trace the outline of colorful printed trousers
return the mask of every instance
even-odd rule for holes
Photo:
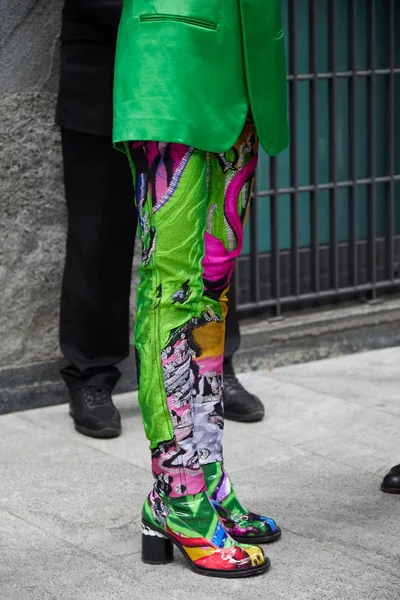
[[[258,142],[253,124],[248,122],[235,146],[225,154],[214,154],[176,143],[138,142],[126,143],[126,151],[133,171],[140,234],[143,249],[137,300],[135,335],[139,388],[139,400],[145,431],[152,453],[152,469],[156,479],[156,490],[173,497],[198,493],[206,488],[200,465],[222,461],[223,407],[223,360],[227,301],[226,296],[234,266],[234,261],[242,249],[244,224],[249,206],[257,160]]]

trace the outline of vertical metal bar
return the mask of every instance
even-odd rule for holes
[[[395,0],[389,0],[389,60],[390,74],[388,77],[388,100],[389,104],[388,119],[388,139],[389,149],[388,147],[389,157],[388,155],[390,181],[388,185],[387,214],[386,256],[386,277],[393,281],[394,277],[394,230],[395,214],[394,210],[395,200],[395,184],[394,180],[395,168],[395,75],[394,75],[395,61]]]
[[[329,194],[330,218],[330,271],[331,287],[337,290],[339,289],[339,271],[338,248],[337,219],[337,166],[336,155],[337,151],[336,146],[336,116],[337,112],[336,103],[337,82],[336,65],[336,12],[335,8],[337,0],[329,0],[328,31],[329,57],[329,68],[333,75],[329,82],[329,132],[330,154],[329,164],[330,180],[334,185]]]
[[[275,314],[277,317],[281,315],[281,296],[280,273],[280,259],[279,236],[279,211],[278,204],[279,200],[278,189],[277,164],[277,157],[271,158],[270,177],[270,186],[273,191],[270,202],[271,202],[271,261],[272,283],[272,296],[276,299]]]
[[[260,269],[258,247],[258,192],[259,188],[258,183],[258,174],[256,174],[253,191],[253,196],[251,200],[250,211],[250,297],[252,302],[257,303],[260,301]]]
[[[367,12],[368,56],[368,67],[371,71],[371,75],[367,77],[367,127],[368,137],[367,160],[368,175],[372,180],[368,187],[368,265],[369,279],[372,285],[370,299],[375,300],[377,295],[376,282],[376,193],[375,170],[375,154],[376,150],[375,137],[376,75],[375,74],[376,38],[375,33],[376,29],[375,0],[368,0]]]
[[[289,52],[289,71],[294,77],[291,83],[289,107],[290,113],[291,138],[290,153],[290,175],[291,187],[295,190],[291,195],[290,203],[291,221],[291,279],[292,295],[297,296],[300,294],[300,272],[298,230],[298,175],[297,154],[298,150],[297,129],[297,113],[298,95],[297,91],[298,85],[297,76],[297,20],[296,1],[289,2],[289,36],[290,41]]]
[[[357,12],[356,5],[358,0],[350,0],[349,15],[348,40],[349,56],[349,68],[353,75],[349,79],[349,177],[353,184],[349,189],[349,262],[350,272],[349,285],[357,286],[358,282],[358,251],[357,228],[357,205],[358,189],[356,184],[357,174],[357,115],[356,92],[357,81],[356,68]]]
[[[310,73],[314,76],[310,80],[310,110],[309,114],[310,126],[310,184],[314,186],[314,191],[310,192],[311,246],[311,275],[312,289],[317,295],[320,290],[320,271],[319,248],[318,219],[318,192],[317,188],[318,180],[318,129],[317,125],[318,111],[317,96],[318,98],[318,84],[316,76],[317,72],[317,13],[316,0],[309,0],[309,26],[310,30],[309,61],[309,67]]]

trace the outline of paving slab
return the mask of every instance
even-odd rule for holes
[[[0,552],[0,578],[2,594],[9,600],[148,600],[154,599],[152,587],[135,579],[131,572],[128,577],[122,569],[99,560],[74,545],[70,545],[43,531],[23,519],[0,510],[0,537],[2,541]],[[174,600],[174,594],[160,591],[157,595],[158,600]]]
[[[398,348],[389,348],[382,350],[357,354],[277,369],[273,371],[256,373],[261,376],[265,374],[277,380],[290,383],[295,381],[296,385],[308,389],[324,394],[330,395],[387,413],[400,416],[400,403],[399,399],[400,377],[399,352]]]
[[[351,437],[362,434],[369,441],[374,437],[386,440],[388,449],[396,447],[399,439],[398,432],[399,418],[394,415],[379,411],[352,401],[350,393],[346,398],[334,396],[334,390],[321,392],[297,384],[297,369],[292,375],[286,370],[283,381],[277,369],[277,376],[267,371],[243,374],[242,381],[249,390],[263,398],[267,416],[266,420],[252,425],[252,434],[259,434],[270,439],[278,440],[290,445],[298,446],[307,451],[307,443],[321,441],[324,445],[330,439],[334,440],[340,435]],[[235,424],[235,428],[244,432],[244,424]],[[298,366],[289,368],[296,370]]]
[[[381,478],[316,456],[312,456],[290,462],[286,462],[283,469],[276,465],[269,466],[258,471],[244,471],[235,474],[236,486],[244,502],[252,500],[251,507],[260,512],[268,512],[282,524],[283,529],[309,540],[314,540],[324,545],[327,550],[339,551],[353,557],[371,567],[376,567],[399,578],[400,534],[400,497],[383,494],[379,489]],[[259,491],[256,497],[253,491],[256,487]]]
[[[188,597],[197,600],[208,600],[216,595],[222,600],[264,600],[269,597],[278,600],[317,600],[321,599],[348,600],[394,600],[398,598],[400,579],[394,574],[381,570],[373,565],[361,563],[358,556],[350,556],[337,547],[300,536],[287,531],[281,541],[264,547],[272,563],[270,571],[261,577],[244,580],[224,580],[217,583],[210,578],[202,577],[189,573],[182,558],[176,552],[176,561],[171,565],[159,568],[159,577],[154,578],[154,567],[142,564],[138,555],[131,559],[123,556],[121,564],[125,572],[130,571],[133,577],[138,577],[140,582],[153,586],[157,594],[170,589],[178,600],[187,600]]]
[[[151,484],[148,445],[142,430],[136,394],[115,397],[122,416],[124,432],[118,440],[94,440],[75,433],[65,405],[0,416],[0,600],[108,600],[112,599],[205,600],[218,594],[220,600],[253,599],[300,600],[400,600],[400,496],[384,495],[380,490],[381,476],[400,459],[400,384],[397,403],[396,390],[399,380],[400,348],[395,348],[338,359],[241,375],[242,382],[262,399],[266,409],[266,420],[255,424],[226,422],[225,459],[243,503],[251,509],[275,517],[285,532],[281,541],[265,548],[273,563],[269,574],[252,579],[231,581],[209,579],[190,572],[178,552],[172,565],[160,567],[145,566],[140,559],[140,507]]]
[[[150,468],[149,444],[144,435],[136,393],[115,396],[115,403],[121,414],[123,433],[120,437],[109,440],[101,440],[83,436],[75,431],[74,427],[66,405],[61,405],[47,409],[35,409],[21,413],[23,418],[32,424],[54,432],[61,436],[66,437],[74,444],[78,443],[90,447],[121,460],[132,464],[148,472]]]
[[[150,488],[152,475],[126,462],[119,461],[108,455],[79,443],[75,443],[43,428],[35,427],[20,418],[11,419],[7,416],[3,418],[19,425],[3,439],[0,460],[1,486],[0,507],[67,542],[76,544],[103,558],[132,553],[139,550],[138,542],[141,504],[144,498],[144,491]]]
[[[137,399],[137,393],[129,393],[114,397],[115,403],[120,412],[123,425],[123,434],[118,438],[110,440],[100,440],[83,436],[75,431],[72,425],[72,421],[65,406],[57,406],[50,409],[36,409],[18,414],[30,423],[52,431],[70,439],[110,455],[116,458],[132,464],[148,472],[150,468],[149,444],[144,435]],[[227,421],[225,425],[225,459],[231,472],[243,468],[243,445],[237,443],[237,437],[250,437],[253,445],[257,448],[263,448],[263,452],[250,452],[245,464],[252,468],[275,462],[281,462],[308,454],[305,450],[291,446],[281,441],[270,438],[267,429],[267,435],[254,424],[239,424]],[[263,428],[268,425],[264,422]]]

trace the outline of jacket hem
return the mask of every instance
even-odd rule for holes
[[[233,147],[239,138],[245,123],[247,114],[247,107],[243,114],[237,120],[238,124],[237,129],[226,131],[221,131],[217,121],[214,128],[208,124],[208,128],[215,132],[209,140],[204,140],[204,131],[198,127],[177,120],[157,119],[135,119],[131,118],[123,119],[118,119],[118,125],[114,125],[113,138],[113,142],[116,148],[122,143],[128,141],[158,141],[168,143],[177,143],[187,145],[199,150],[211,152],[219,154],[227,151]]]

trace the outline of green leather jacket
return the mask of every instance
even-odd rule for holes
[[[272,155],[278,153],[288,145],[286,66],[280,0],[125,0],[118,36],[114,89],[114,141],[149,140],[184,143],[196,148],[216,152],[225,152],[237,141],[250,108],[252,113],[260,141],[267,152]]]

